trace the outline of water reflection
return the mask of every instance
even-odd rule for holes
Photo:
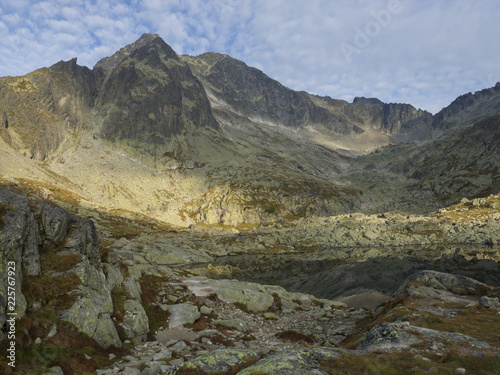
[[[418,270],[428,269],[470,277],[495,286],[500,286],[499,247],[457,246],[436,245],[431,247],[367,248],[345,249],[332,248],[328,249],[308,249],[302,252],[290,254],[246,254],[220,257],[212,264],[210,269],[215,269],[219,266],[230,266],[230,274],[208,272],[209,277],[230,278],[267,284],[280,285],[291,291],[312,294],[320,298],[337,299],[345,296],[375,293],[390,296],[408,276]]]

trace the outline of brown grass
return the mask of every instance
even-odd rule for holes
[[[118,264],[120,271],[124,278],[126,278],[130,276],[130,272],[128,266],[123,260],[119,259],[118,262]]]
[[[0,229],[3,229],[4,225],[5,227],[4,217],[7,213],[8,211],[12,211],[16,210],[11,206],[3,203],[0,203]]]
[[[109,360],[109,354],[113,353],[117,357],[131,354],[129,350],[121,348],[111,347],[106,350],[102,349],[99,344],[89,337],[77,330],[72,324],[58,320],[57,323],[57,334],[53,337],[47,340],[43,340],[41,344],[36,344],[31,340],[25,341],[30,338],[24,334],[22,327],[16,334],[17,341],[16,348],[16,372],[22,374],[43,374],[45,369],[49,367],[58,366],[62,368],[65,375],[94,373],[96,369],[106,367],[111,365],[112,361]],[[6,374],[10,373],[8,369],[4,368],[2,359],[0,357],[0,370],[2,374]],[[6,352],[6,347],[7,341],[0,343],[0,350],[2,354]],[[89,360],[85,359],[85,354],[93,357]]]
[[[110,253],[111,253],[111,249],[105,247],[100,249],[100,258],[101,262],[106,263],[110,262],[109,261]]]
[[[436,370],[432,373],[450,375],[455,374],[455,369],[459,367],[465,368],[468,373],[486,375],[497,374],[500,367],[500,358],[490,357],[478,357],[460,356],[457,350],[453,348],[440,358],[433,355],[425,354],[432,361],[427,361],[421,358],[416,358],[414,354],[407,352],[377,353],[357,355],[352,355],[344,354],[342,358],[338,359],[320,361],[321,369],[331,375],[385,374],[403,375],[410,374],[424,374],[428,373],[427,369],[431,367]]]
[[[193,330],[198,332],[203,330],[207,328],[207,322],[205,317],[203,316],[202,316],[193,324],[186,324],[185,327],[193,329]]]
[[[274,304],[273,305],[274,307],[277,311],[281,311],[282,309],[282,300],[279,294],[273,291],[272,296],[274,300]]]
[[[282,340],[286,341],[297,342],[304,342],[308,344],[312,344],[314,343],[314,339],[310,336],[296,331],[290,330],[286,330],[288,331],[283,331],[276,334],[276,338],[277,337]]]

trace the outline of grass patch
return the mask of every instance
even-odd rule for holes
[[[309,344],[313,344],[314,343],[314,339],[310,336],[296,331],[290,330],[286,330],[288,331],[283,331],[276,334],[277,335],[275,336],[284,341],[297,342]]]
[[[154,333],[160,329],[160,327],[167,328],[170,313],[161,309],[158,305],[152,305],[158,302],[158,295],[162,287],[162,285],[165,281],[165,277],[147,275],[140,278],[139,281],[142,291],[141,298],[141,302],[148,317],[150,330],[147,337],[148,340],[154,340]]]
[[[70,308],[77,300],[77,296],[68,294],[71,291],[77,288],[81,283],[80,277],[72,272],[54,277],[45,274],[34,276],[28,276],[24,281],[22,287],[22,291],[26,298],[28,303],[28,316],[31,320],[30,336],[34,339],[38,337],[42,337],[47,334],[53,324],[58,323],[58,313],[63,310]],[[32,311],[30,307],[37,303],[42,303],[40,308]]]
[[[4,229],[3,228],[5,225],[4,217],[7,213],[9,211],[14,211],[15,209],[11,206],[7,204],[1,203],[0,204],[0,229]]]
[[[448,319],[428,313],[424,316],[412,318],[411,320],[412,324],[427,328],[448,332],[455,332],[472,336],[479,340],[484,341],[493,346],[500,347],[500,316],[495,311],[484,308],[480,306],[477,306],[472,308],[464,309],[452,319]]]
[[[57,366],[61,367],[65,375],[72,374],[82,374],[95,373],[96,369],[110,366],[113,361],[109,360],[109,354],[113,353],[117,357],[131,354],[129,350],[122,348],[111,347],[105,350],[93,339],[82,333],[70,323],[59,320],[57,322],[57,334],[48,340],[43,340],[40,344],[36,344],[24,333],[25,327],[20,326],[16,334],[16,364],[15,373],[36,375],[37,374],[44,374],[46,368]],[[0,357],[0,369],[4,375],[12,372],[8,368],[3,368],[4,358]],[[2,354],[7,352],[7,346],[9,342],[5,340],[0,345],[0,350]],[[92,357],[88,360],[85,355]]]
[[[490,357],[480,357],[460,356],[457,351],[452,350],[441,359],[431,355],[429,357],[430,361],[406,352],[380,353],[357,355],[349,355],[345,354],[342,358],[338,359],[320,361],[321,369],[331,375],[384,374],[404,375],[409,374],[421,374],[430,373],[450,375],[455,374],[455,369],[461,367],[466,369],[467,373],[484,375],[497,374],[500,364],[500,358]],[[431,372],[427,371],[431,368],[435,370]]]

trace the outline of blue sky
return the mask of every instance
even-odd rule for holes
[[[127,1],[107,0],[3,0],[0,4],[0,76],[25,74],[35,69],[77,57],[79,64],[91,67],[100,59],[137,39],[145,32],[158,33],[177,53],[195,55],[210,51],[226,53],[257,68],[290,88],[350,101],[356,96],[376,97],[385,102],[404,102],[435,113],[462,94],[493,86],[500,80],[500,2],[496,0],[269,0],[131,0]]]

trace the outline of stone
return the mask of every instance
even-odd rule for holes
[[[47,338],[50,338],[56,335],[57,333],[57,326],[54,324],[51,328],[51,329],[47,335]]]
[[[401,323],[382,323],[372,328],[368,331],[360,342],[357,349],[360,350],[396,350],[408,348],[409,346],[422,341],[417,337],[407,332],[410,326],[406,321]]]
[[[175,352],[179,353],[188,348],[188,345],[183,341],[178,341],[177,343],[170,347],[168,348],[171,350],[174,352]]]
[[[196,339],[218,336],[221,337],[225,337],[225,335],[218,330],[216,329],[205,329],[201,331],[199,331],[196,335]]]
[[[320,365],[318,361],[329,359],[329,360],[341,358],[340,354],[332,351],[320,349],[290,349],[286,350],[281,350],[264,357],[256,363],[238,372],[238,375],[265,374],[271,375],[290,374],[298,375],[325,374],[319,370]]]
[[[208,315],[212,313],[212,308],[208,307],[204,305],[200,308],[200,313],[204,315]]]
[[[141,373],[141,371],[139,369],[131,367],[125,367],[122,372],[121,374],[124,375],[140,375]]]
[[[210,323],[214,326],[220,325],[231,329],[236,330],[243,332],[247,332],[249,329],[247,323],[242,320],[236,319],[225,319],[220,320],[218,319],[213,321]]]
[[[499,309],[500,311],[500,301],[498,297],[492,297],[482,296],[479,300],[479,305],[480,305],[487,308],[494,309]]]
[[[181,304],[171,305],[167,306],[170,313],[169,324],[169,328],[179,327],[188,324],[193,324],[201,315],[197,307],[194,305],[186,303]]]
[[[159,364],[154,364],[148,369],[147,374],[148,375],[156,375],[160,374],[162,370],[161,369],[161,365]]]
[[[267,320],[277,320],[278,318],[276,314],[275,313],[267,312],[269,313],[264,313],[264,318]]]
[[[132,299],[139,300],[141,299],[141,295],[142,293],[140,284],[134,278],[130,277],[129,277],[124,280],[122,284],[127,295]]]
[[[125,300],[123,307],[124,311],[124,322],[119,324],[124,328],[127,338],[129,339],[136,345],[146,342],[147,334],[149,331],[149,323],[147,315],[141,303],[137,300],[133,299]]]
[[[155,361],[166,360],[172,358],[172,351],[168,350],[162,350],[162,351],[153,355],[153,360]]]
[[[184,362],[185,361],[181,358],[178,358],[178,359],[173,360],[169,362],[170,365],[175,366],[181,366]]]
[[[454,371],[455,373],[460,374],[466,374],[466,369],[464,368],[456,368]]]
[[[206,374],[221,374],[228,373],[235,367],[244,365],[250,361],[254,361],[260,359],[264,353],[264,352],[256,350],[228,349],[223,349],[219,350],[216,350],[204,356],[201,356],[184,363],[179,370],[189,374],[188,370],[194,373],[197,371]]]
[[[51,367],[48,372],[45,372],[45,374],[50,375],[64,375],[64,373],[61,367],[57,366],[53,366],[55,367]]]

